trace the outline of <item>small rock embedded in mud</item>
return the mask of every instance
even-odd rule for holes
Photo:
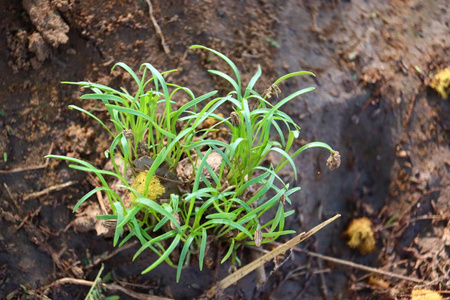
[[[331,170],[333,170],[339,167],[341,163],[341,159],[340,155],[338,151],[335,151],[331,153],[330,154],[329,158],[328,158],[326,163],[327,167]]]
[[[76,55],[77,53],[77,51],[73,48],[69,48],[68,50],[67,48],[66,54],[69,55]]]

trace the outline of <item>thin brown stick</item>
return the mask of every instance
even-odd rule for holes
[[[28,220],[31,216],[31,218],[37,215],[37,213],[38,215],[41,209],[42,209],[42,205],[37,208],[37,209],[32,212],[27,214],[20,224],[16,227],[16,231],[20,229]]]
[[[9,170],[0,170],[0,174],[8,174],[22,172],[32,170],[41,169],[46,168],[48,164],[48,159],[45,163],[41,165],[37,165],[25,167],[20,167]]]
[[[418,283],[427,283],[420,279],[410,277],[379,269],[355,263],[349,261],[328,256],[323,255],[305,250],[295,247],[294,250],[320,259],[347,266],[353,268],[359,269],[365,271],[382,275],[399,279],[413,282]]]
[[[256,272],[256,289],[258,290],[266,284],[267,278],[265,271],[264,265],[263,264],[256,268],[255,274]],[[251,254],[252,260],[255,260],[261,257],[262,256],[261,253],[257,252],[258,251],[251,250]]]
[[[415,96],[412,96],[408,109],[406,117],[404,121],[404,128],[405,134],[408,128],[409,124],[409,123],[413,109],[415,101],[417,97],[417,95],[413,95]]]
[[[105,206],[102,191],[101,192],[100,190],[96,192],[96,196],[102,212],[104,214],[106,214],[108,211]],[[88,180],[92,186],[93,186],[96,188],[102,185],[99,179],[90,173],[88,175]]]
[[[326,300],[330,299],[328,292],[328,289],[325,277],[323,272],[319,273],[319,274],[321,282],[321,287],[322,293],[324,297]],[[319,259],[318,258],[317,262],[320,269],[323,269],[323,261]]]
[[[273,250],[248,264],[242,268],[239,269],[235,272],[226,277],[215,285],[210,288],[206,293],[207,297],[211,298],[215,296],[216,292],[222,291],[229,286],[233,284],[260,266],[271,260],[279,255],[284,253],[290,249],[294,248],[298,244],[302,242],[313,235],[320,230],[341,216],[339,214],[335,216],[318,225],[306,233],[304,231],[292,239],[283,244],[282,244]]]
[[[159,179],[175,183],[181,185],[185,184],[187,182],[183,182],[178,180],[174,180],[161,176],[155,174],[152,176],[156,176]]]
[[[9,170],[0,170],[0,174],[8,174],[15,173],[32,170],[41,169],[46,168],[47,167],[49,163],[49,159],[46,159],[45,163],[44,164],[31,166],[25,167],[20,167]],[[53,143],[52,143],[49,150],[48,155],[50,155],[53,149]]]
[[[111,258],[121,252],[127,249],[132,247],[138,243],[138,241],[132,241],[134,242],[127,243],[127,244],[123,246],[118,248],[111,252],[106,252],[95,258],[93,262],[85,267],[86,268],[91,268],[100,263]]]
[[[142,300],[172,300],[174,299],[170,298],[159,296],[152,295],[139,293],[125,288],[115,283],[111,283],[113,284],[108,284],[106,285],[108,290],[115,291],[119,291],[128,295],[134,298]]]
[[[319,275],[327,273],[331,273],[333,271],[329,268],[325,268],[327,269],[310,269],[302,271],[300,271],[291,275],[288,279],[295,278],[301,276],[303,276],[307,274],[315,275]]]
[[[409,223],[412,223],[421,220],[428,220],[439,221],[446,220],[450,219],[450,214],[445,214],[441,215],[424,215],[409,219]]]
[[[34,192],[24,196],[24,198],[23,198],[25,201],[33,198],[36,198],[49,193],[53,191],[57,191],[63,189],[76,183],[78,183],[75,181],[69,181],[62,184],[55,185],[50,187],[46,188],[43,190],[36,192]]]
[[[105,214],[108,212],[104,204],[104,199],[101,191],[99,189],[96,193],[96,196],[100,206],[102,213]]]
[[[23,213],[23,210],[21,206],[19,204],[16,199],[11,192],[11,191],[6,183],[3,183],[4,186],[7,192],[15,207],[20,215],[21,217]]]
[[[145,294],[135,292],[127,289],[115,283],[108,284],[102,283],[102,286],[106,289],[112,291],[119,291],[124,293],[136,299],[149,300],[171,300],[171,298],[164,297]],[[44,294],[53,286],[60,284],[73,284],[78,285],[91,286],[95,284],[95,282],[81,279],[69,278],[61,278],[46,286],[40,289]]]
[[[149,7],[149,14],[154,27],[155,27],[155,29],[160,38],[162,47],[163,47],[164,52],[168,55],[170,54],[170,50],[166,44],[165,41],[165,39],[160,27],[157,22],[153,14],[153,8],[152,4],[150,0],[146,0],[147,3]]]
[[[397,261],[389,264],[384,265],[379,269],[387,269],[393,267],[395,267],[402,264],[408,263],[409,261],[408,259],[404,259],[404,260]],[[371,276],[371,273],[368,273],[360,277],[355,280],[357,282],[359,282],[368,277]]]

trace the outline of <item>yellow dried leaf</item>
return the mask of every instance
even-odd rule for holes
[[[413,290],[411,293],[411,300],[442,300],[443,298],[439,293],[426,289],[416,289],[418,290]]]
[[[147,198],[152,200],[156,200],[160,197],[165,193],[165,187],[161,184],[159,180],[156,176],[152,176],[149,183],[148,193]],[[145,183],[148,171],[144,171],[139,173],[138,172],[137,176],[132,179],[132,185],[131,187],[141,194],[143,195],[145,191]],[[130,201],[134,201],[136,198],[131,192],[130,195]]]
[[[377,276],[373,275],[372,275],[369,277],[368,284],[372,286],[386,289],[389,288],[390,283],[382,279]]]
[[[435,75],[430,83],[430,87],[431,87],[437,91],[443,99],[447,99],[450,92],[450,68],[447,68],[442,70],[436,74]]]
[[[343,234],[349,238],[348,246],[352,248],[357,248],[361,254],[367,254],[375,250],[375,241],[373,232],[371,228],[372,223],[369,218],[364,217],[362,218],[354,219],[351,223],[345,233]]]
[[[219,122],[219,120],[215,118],[210,117],[203,121],[203,123],[198,127],[201,129],[211,128],[212,127]],[[221,117],[225,116],[221,113],[216,114],[220,117]]]

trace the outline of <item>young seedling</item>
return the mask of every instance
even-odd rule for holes
[[[285,229],[285,219],[295,211],[285,211],[285,202],[291,204],[291,195],[301,188],[297,187],[292,188],[279,177],[278,173],[289,163],[296,177],[297,170],[293,159],[307,149],[314,147],[329,149],[335,168],[340,155],[325,143],[314,142],[292,151],[294,140],[298,138],[300,129],[293,119],[280,110],[283,105],[314,88],[302,89],[273,104],[269,101],[270,94],[279,92],[278,84],[292,77],[303,75],[314,75],[309,72],[295,72],[281,77],[262,95],[255,91],[254,87],[262,73],[260,66],[245,88],[236,65],[224,55],[212,49],[197,45],[190,48],[207,50],[220,57],[231,67],[232,75],[213,69],[209,72],[224,79],[230,83],[232,90],[224,96],[219,96],[216,90],[197,97],[189,88],[166,82],[165,75],[173,71],[161,73],[148,63],[142,64],[140,77],[124,63],[117,63],[113,68],[123,68],[137,84],[137,91],[131,95],[125,89],[117,90],[107,86],[90,82],[66,83],[79,85],[92,91],[80,98],[98,100],[106,107],[111,119],[110,127],[92,113],[74,105],[69,107],[82,112],[97,120],[113,138],[109,148],[105,153],[113,165],[113,171],[102,170],[85,161],[64,156],[52,155],[46,157],[68,160],[71,168],[96,174],[102,185],[83,196],[74,207],[74,212],[93,194],[102,191],[108,196],[110,212],[97,218],[116,221],[113,244],[121,246],[133,238],[137,238],[141,246],[132,259],[148,249],[154,252],[160,257],[142,272],[147,273],[164,261],[177,269],[177,282],[183,267],[189,264],[191,254],[198,254],[200,270],[203,266],[209,236],[226,243],[227,248],[221,259],[222,263],[231,257],[233,263],[241,264],[236,250],[246,244],[259,246],[295,232]],[[114,176],[127,191],[128,195],[119,195],[106,179],[106,175]],[[271,151],[281,154],[281,159],[276,166],[263,166],[263,162]],[[230,104],[233,110],[229,116],[224,116],[217,111],[226,104]],[[190,100],[179,108],[176,100],[181,92]],[[213,139],[214,133],[220,130],[229,134],[226,139]],[[170,255],[176,249],[180,250],[179,261],[172,261]],[[275,216],[267,221],[263,216],[271,209],[275,210]],[[211,126],[203,126],[206,120],[214,120]],[[133,178],[129,180],[126,175],[131,173]]]

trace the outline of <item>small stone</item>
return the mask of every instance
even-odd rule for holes
[[[70,48],[66,50],[66,54],[69,55],[76,55],[77,51],[73,48]]]

